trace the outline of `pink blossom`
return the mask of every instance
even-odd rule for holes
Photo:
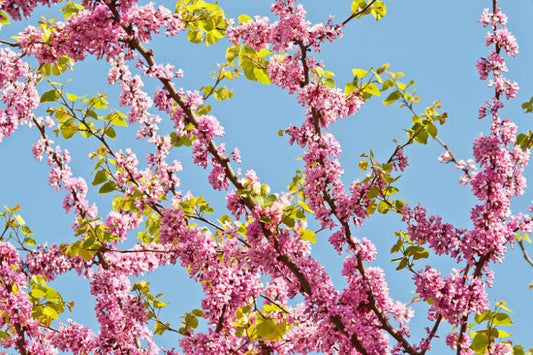
[[[58,2],[60,0],[5,0],[0,4],[0,9],[5,11],[15,20],[21,20],[21,16],[28,18],[36,7],[40,4],[44,5],[49,6]]]
[[[0,144],[4,138],[9,136],[21,125],[34,118],[33,110],[37,108],[40,100],[36,88],[37,77],[29,72],[29,68],[27,64],[21,60],[20,56],[10,49],[0,48],[0,66],[2,70],[0,74],[0,102],[4,104],[6,108],[0,108]]]
[[[272,82],[277,85],[287,90],[291,94],[297,92],[303,82],[303,76],[304,78],[303,69],[300,63],[300,57],[301,53],[297,51],[293,56],[282,55],[274,56],[269,62],[267,71]]]
[[[139,353],[139,349],[136,344],[142,340],[146,341],[148,348],[145,353],[149,354],[158,354],[158,347],[152,342],[152,333],[145,325],[147,321],[148,313],[140,299],[129,294],[131,286],[129,281],[126,276],[103,270],[99,270],[94,276],[90,286],[91,294],[96,297],[95,311],[99,322],[101,326],[97,341],[99,349],[104,352],[111,353]]]
[[[458,325],[461,317],[473,313],[481,313],[487,309],[489,305],[486,292],[483,284],[479,278],[469,279],[470,283],[466,284],[463,281],[463,277],[457,269],[445,279],[434,269],[427,267],[416,275],[413,278],[417,287],[417,291],[420,297],[425,300],[432,299],[432,303],[429,310],[428,319],[432,321],[440,317],[445,317],[452,325]]]
[[[486,46],[493,44],[502,47],[506,52],[510,56],[515,56],[518,52],[518,44],[516,39],[512,33],[505,28],[500,28],[502,29],[498,29],[492,33],[488,33],[486,37]]]
[[[48,281],[53,281],[56,277],[73,269],[80,275],[82,274],[86,277],[92,276],[91,266],[94,262],[88,261],[78,256],[74,258],[69,257],[62,252],[60,246],[53,244],[47,247],[45,246],[40,246],[35,250],[27,254],[26,259],[26,264],[32,275],[44,275]]]
[[[3,315],[0,319],[0,329],[2,329],[5,335],[0,341],[0,345],[5,348],[16,348],[20,346],[18,342],[22,341],[24,347],[34,343],[30,339],[35,340],[40,337],[39,330],[39,322],[32,317],[32,310],[33,306],[28,294],[25,293],[26,287],[26,276],[23,272],[20,258],[15,248],[9,242],[0,241],[0,311]],[[23,340],[20,334],[14,330],[17,327],[24,329],[23,334],[28,335],[29,339]]]
[[[90,328],[82,326],[69,319],[68,321],[68,325],[61,323],[57,332],[51,332],[49,336],[50,342],[58,349],[62,351],[70,351],[75,354],[82,354],[91,352],[98,348],[97,336]]]
[[[270,38],[269,18],[256,16],[253,20],[247,22],[235,28],[230,28],[227,32],[227,36],[229,41],[235,44],[241,41],[255,50],[258,51],[263,48],[266,48]]]

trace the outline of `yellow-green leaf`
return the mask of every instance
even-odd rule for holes
[[[299,230],[300,238],[303,240],[308,241],[312,243],[316,243],[317,242],[317,238],[315,233],[312,231],[307,229],[301,228]]]

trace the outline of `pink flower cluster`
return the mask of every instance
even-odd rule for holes
[[[229,181],[224,167],[219,159],[217,159],[215,155],[210,158],[210,154],[209,150],[215,149],[218,156],[225,160],[229,160],[225,150],[225,146],[223,143],[216,147],[213,142],[214,137],[222,137],[225,133],[223,128],[219,122],[214,116],[209,115],[205,115],[198,117],[198,123],[194,132],[197,138],[193,144],[193,159],[195,163],[206,169],[211,159],[212,168],[209,175],[209,182],[213,188],[217,190],[228,189],[229,185]]]
[[[5,0],[0,3],[0,9],[6,12],[15,20],[21,20],[22,16],[28,18],[36,7],[40,4],[49,6],[56,3],[61,0]]]
[[[276,194],[274,203],[260,203],[261,181],[251,169],[244,178],[233,172],[229,159],[240,163],[240,151],[226,152],[225,143],[214,143],[226,134],[220,121],[203,111],[205,101],[200,92],[174,88],[172,81],[184,74],[171,65],[156,64],[153,52],[139,44],[150,40],[160,32],[173,37],[184,30],[184,23],[170,10],[150,4],[139,6],[136,0],[98,1],[83,0],[85,10],[44,30],[29,26],[18,36],[21,53],[35,57],[40,64],[57,62],[64,55],[81,62],[88,54],[110,62],[108,81],[120,85],[120,105],[130,107],[129,122],[139,124],[137,136],[156,148],[146,156],[147,168],[141,170],[137,156],[130,150],[111,152],[116,170],[108,172],[126,204],[108,213],[103,222],[91,221],[92,225],[103,229],[113,241],[104,243],[93,260],[66,257],[58,245],[42,246],[27,254],[24,265],[12,245],[0,240],[0,327],[6,334],[0,344],[23,352],[48,354],[58,350],[76,353],[137,354],[159,354],[148,326],[150,315],[141,298],[131,294],[130,277],[148,273],[164,265],[180,263],[201,286],[205,295],[200,303],[210,328],[205,334],[189,328],[180,343],[185,353],[305,353],[315,351],[346,354],[414,353],[430,349],[431,334],[418,345],[409,345],[409,323],[414,311],[391,298],[383,269],[365,265],[376,261],[376,247],[371,241],[354,237],[350,224],[358,227],[368,218],[369,206],[377,200],[369,191],[388,187],[386,172],[374,170],[365,182],[353,181],[348,192],[342,180],[341,145],[327,130],[339,119],[356,113],[364,102],[357,92],[348,96],[339,89],[326,86],[320,74],[325,67],[310,54],[321,50],[322,43],[342,37],[342,25],[309,23],[303,6],[295,0],[276,0],[271,11],[279,18],[275,23],[262,16],[227,29],[228,39],[235,44],[241,43],[257,50],[274,50],[266,70],[272,82],[294,96],[306,112],[303,124],[287,128],[291,143],[304,147],[304,188],[298,196],[306,202],[323,229],[333,229],[329,241],[340,255],[347,253],[342,270],[347,286],[339,291],[322,265],[311,256],[311,246],[302,233],[308,232],[306,220],[287,220],[287,212],[298,206],[292,194]],[[444,318],[451,324],[465,329],[469,314],[483,312],[488,306],[486,288],[492,285],[489,263],[501,261],[517,230],[532,231],[531,216],[511,216],[511,198],[523,193],[525,186],[524,170],[530,155],[514,145],[518,128],[508,119],[499,118],[503,98],[515,98],[519,86],[502,75],[509,70],[500,52],[515,56],[519,46],[507,27],[507,18],[498,8],[492,13],[486,9],[479,20],[483,25],[492,27],[485,43],[494,47],[490,54],[476,63],[480,78],[496,91],[494,97],[479,108],[479,117],[491,116],[490,134],[474,139],[473,153],[480,172],[475,172],[473,160],[456,162],[480,203],[471,210],[472,230],[459,229],[426,212],[422,206],[402,209],[410,240],[468,265],[445,277],[429,266],[414,275],[417,294],[430,304],[428,317],[432,322]],[[88,186],[84,179],[72,177],[69,152],[53,145],[45,131],[54,121],[32,116],[39,100],[34,86],[38,80],[14,51],[0,49],[0,100],[5,107],[0,109],[0,141],[29,119],[42,134],[31,150],[38,161],[47,153],[50,186],[68,191],[62,206],[68,212],[73,209],[79,221],[97,217],[96,206],[87,202]],[[100,329],[99,333],[72,322],[60,323],[58,331],[41,330],[37,321],[31,318],[31,299],[24,293],[29,280],[22,270],[51,280],[72,269],[89,279]],[[238,221],[225,218],[217,225],[200,217],[184,213],[179,203],[185,201],[176,175],[182,168],[178,161],[167,162],[176,137],[192,140],[193,162],[209,171],[209,182],[215,190],[228,189],[233,182],[235,189],[226,195],[227,208]],[[276,304],[279,311],[268,311],[269,319],[289,326],[281,341],[262,339],[236,329],[236,318],[246,306],[256,306],[245,315],[250,325],[258,325],[261,298],[264,306]],[[139,243],[123,251],[116,248],[141,224],[147,205],[160,226],[153,243]],[[55,0],[1,0],[0,8],[16,19],[29,16],[37,4],[51,5]],[[173,135],[159,135],[160,117],[149,112],[153,105],[171,118],[173,125]],[[449,345],[469,354],[470,338],[462,331],[446,338]],[[404,171],[409,161],[399,146],[389,160],[391,171]],[[143,75],[157,79],[163,85],[153,96],[144,91]],[[488,349],[495,354],[510,352],[507,344],[494,344]],[[130,70],[129,62],[136,60],[135,48],[143,55],[137,64],[138,76]],[[215,232],[191,222],[195,218],[215,228]],[[295,306],[286,304],[301,294],[305,302]],[[440,157],[443,162],[456,161],[448,151]]]
[[[529,153],[514,145],[517,131],[516,125],[508,119],[499,118],[499,110],[504,106],[499,98],[505,94],[508,99],[514,97],[518,88],[517,83],[511,83],[500,74],[508,68],[500,54],[500,50],[505,49],[508,55],[515,56],[518,46],[514,38],[506,28],[507,18],[499,8],[493,14],[485,9],[480,20],[484,26],[491,24],[493,32],[487,36],[487,45],[493,45],[494,49],[488,59],[481,60],[487,65],[478,65],[482,79],[488,77],[489,71],[493,74],[494,78],[489,85],[495,88],[494,98],[480,110],[480,116],[485,116],[489,108],[492,117],[491,126],[491,133],[487,136],[482,135],[474,140],[473,149],[474,156],[481,169],[472,178],[470,182],[472,190],[476,197],[485,203],[474,207],[471,213],[474,229],[465,234],[463,242],[465,257],[470,260],[475,255],[486,256],[495,261],[501,261],[506,250],[506,244],[514,240],[514,232],[504,220],[511,214],[510,208],[511,198],[522,194],[526,183],[525,178],[522,174],[529,158]]]
[[[271,58],[268,65],[267,72],[272,82],[276,85],[286,90],[291,94],[297,92],[304,81],[304,72],[300,62],[301,52],[297,50],[293,55],[280,54]]]
[[[489,307],[485,286],[491,287],[492,275],[488,267],[489,262],[501,262],[505,254],[507,243],[514,243],[514,234],[517,229],[531,230],[530,217],[511,217],[511,198],[523,194],[526,183],[523,172],[529,158],[529,151],[524,151],[515,144],[517,129],[516,125],[508,119],[502,119],[498,112],[505,106],[501,100],[504,95],[508,99],[516,96],[518,85],[505,78],[502,73],[507,72],[508,68],[500,52],[504,49],[509,56],[517,55],[518,45],[514,37],[507,29],[507,18],[498,7],[493,14],[486,8],[481,16],[480,21],[485,27],[490,25],[492,30],[486,37],[486,44],[494,47],[489,56],[478,61],[477,68],[481,79],[486,80],[491,73],[493,77],[488,86],[495,89],[493,98],[480,107],[479,119],[491,114],[490,132],[487,136],[481,135],[473,141],[473,154],[480,171],[475,171],[474,162],[457,161],[457,167],[466,173],[462,180],[469,183],[473,193],[482,203],[475,206],[471,211],[472,230],[458,229],[449,224],[444,224],[438,216],[427,217],[425,209],[419,206],[412,210],[405,208],[403,220],[407,223],[410,239],[420,244],[427,243],[438,254],[446,254],[459,261],[464,260],[469,266],[462,270],[456,270],[445,279],[436,270],[428,266],[414,276],[418,294],[425,300],[432,300],[428,316],[429,320],[436,320],[443,316],[449,323],[461,327],[461,332],[450,334],[446,343],[453,348],[460,348],[460,354],[470,354],[470,337],[465,333],[467,317],[473,313],[480,313]],[[490,345],[494,353],[509,350],[508,346]],[[448,162],[454,159],[447,150],[439,159],[443,162]],[[471,267],[474,271],[471,276],[467,272]],[[482,281],[486,275],[488,280]]]
[[[389,316],[397,321],[402,334],[409,335],[407,324],[415,313],[403,304],[390,298],[389,291],[384,272],[381,268],[373,267],[366,268],[364,278],[358,268],[360,260],[373,261],[375,257],[375,248],[369,241],[365,241],[361,246],[359,253],[361,259],[356,256],[351,256],[345,259],[342,272],[349,284],[343,291],[339,301],[340,314],[345,324],[349,324],[350,332],[357,336],[368,353],[376,354],[386,352],[390,347],[389,340],[382,330],[382,325],[375,313],[371,311],[370,304],[377,306],[383,314]],[[347,351],[351,347],[346,347]]]
[[[88,261],[80,257],[72,258],[68,257],[60,250],[60,246],[53,244],[49,246],[40,246],[35,250],[27,254],[25,264],[29,271],[33,275],[44,275],[48,281],[51,281],[60,275],[73,269],[80,275],[83,274],[87,278],[91,277],[93,272],[91,268],[93,261],[91,260]]]
[[[162,200],[170,191],[174,191],[179,185],[179,180],[174,174],[182,169],[181,164],[176,161],[169,165],[164,161],[170,150],[170,140],[168,136],[162,137],[154,134],[149,141],[156,146],[156,152],[147,155],[147,160],[150,167],[141,171],[137,168],[139,163],[137,157],[130,149],[126,149],[125,153],[121,151],[116,153],[116,165],[117,169],[113,176],[117,186],[121,187],[125,192],[124,197],[141,194],[135,199],[135,203],[138,210],[142,211],[145,205],[154,206]],[[123,237],[127,231],[133,229],[140,223],[142,216],[133,214],[126,211],[117,211],[119,213],[109,217],[108,226],[116,226],[122,234],[118,235]]]
[[[76,323],[69,319],[68,324],[60,323],[59,328],[56,332],[49,332],[48,339],[53,346],[62,351],[70,351],[74,354],[83,354],[92,352],[98,349],[97,335],[89,328]]]
[[[171,264],[175,264],[177,259],[176,247],[172,244],[142,243],[138,243],[131,248],[124,251],[118,251],[110,250],[105,252],[105,262],[115,273],[123,275],[132,275],[139,276],[155,270],[161,266]]]
[[[83,218],[95,218],[98,212],[97,208],[95,204],[89,205],[87,198],[87,184],[83,178],[76,178],[72,177],[72,172],[69,165],[71,158],[68,150],[63,150],[58,146],[53,150],[52,145],[53,141],[48,140],[48,137],[44,136],[47,156],[48,154],[48,164],[50,167],[50,171],[48,175],[48,183],[59,191],[62,187],[69,192],[63,200],[63,209],[68,213],[72,208],[77,216]]]
[[[311,26],[310,22],[306,19],[306,12],[302,5],[296,5],[294,0],[287,1],[277,0],[272,7],[272,12],[279,16],[279,21],[269,25],[269,18],[256,16],[254,19],[232,28],[228,29],[227,35],[229,40],[233,43],[243,42],[245,44],[256,50],[267,48],[271,43],[274,51],[283,52],[290,50],[295,43],[299,43],[306,47],[314,46],[316,50],[320,50],[321,43],[325,40],[331,41],[342,36],[341,28],[333,26],[331,19],[325,24],[318,24]]]
[[[122,354],[126,353],[137,354],[159,354],[159,349],[152,340],[152,334],[146,325],[148,313],[140,299],[130,294],[131,285],[129,279],[124,275],[101,269],[94,276],[90,286],[91,294],[96,297],[95,313],[101,326],[97,341],[98,347],[102,352],[112,354]],[[148,348],[143,350],[141,346],[141,340],[147,343]]]
[[[52,27],[49,34],[45,37],[42,30],[29,25],[19,36],[19,43],[22,50],[27,53],[33,55],[42,63],[56,62],[60,57],[65,55],[77,61],[84,60],[87,54],[95,55],[99,59],[105,57],[111,60],[124,51],[130,52],[126,44],[131,38],[123,28],[131,28],[136,39],[142,41],[147,41],[151,39],[153,33],[159,33],[162,28],[166,28],[166,35],[176,35],[184,28],[181,20],[169,10],[163,7],[156,9],[150,4],[144,6],[134,5],[132,1],[127,7],[122,0],[120,6],[123,12],[120,23],[115,20],[110,5],[100,2],[94,2],[89,10],[84,10],[62,22],[59,22]]]
[[[309,113],[313,111],[317,112],[320,117],[320,125],[327,129],[329,125],[333,123],[338,119],[354,114],[359,110],[363,103],[361,98],[353,95],[347,96],[339,88],[330,89],[319,83],[312,83],[300,89],[298,96],[298,102],[303,106],[307,108]]]
[[[63,208],[67,213],[73,208],[77,217],[84,218],[95,218],[97,214],[97,208],[95,204],[90,205],[86,198],[88,190],[86,182],[82,177],[76,178],[72,177],[72,172],[69,164],[72,159],[68,150],[63,150],[58,146],[52,148],[53,141],[49,140],[44,131],[44,124],[36,123],[42,128],[42,136],[34,147],[34,153],[37,153],[35,158],[40,159],[42,152],[43,145],[48,157],[48,165],[50,166],[49,177],[49,185],[55,188],[59,191],[62,187],[68,192],[63,201]]]
[[[426,301],[430,299],[432,300],[427,318],[432,321],[442,317],[446,318],[449,323],[455,325],[460,325],[461,317],[473,313],[481,313],[488,309],[489,305],[486,292],[482,281],[477,277],[471,278],[467,284],[460,270],[456,270],[445,279],[434,269],[428,266],[425,270],[421,271],[413,277],[416,285],[419,296]]]
[[[18,54],[9,49],[0,48],[0,66],[2,69],[0,73],[0,101],[4,107],[0,107],[0,144],[4,138],[11,135],[18,127],[34,117],[33,110],[37,108],[40,100],[35,86],[37,78],[34,74],[30,73],[28,65],[22,61]]]
[[[490,13],[488,9],[485,9],[479,20],[485,27],[491,25],[493,31],[488,33],[486,37],[486,46],[493,45],[495,48],[487,58],[482,58],[478,61],[477,66],[481,79],[484,80],[488,78],[489,73],[493,73],[494,79],[489,82],[489,87],[495,87],[496,91],[498,97],[503,94],[508,98],[514,98],[519,88],[517,82],[511,82],[501,74],[508,71],[507,66],[499,51],[503,48],[509,56],[515,56],[518,52],[518,45],[516,39],[507,28],[507,18],[498,7],[494,13]]]
[[[110,211],[106,219],[105,224],[109,228],[108,232],[119,238],[117,240],[124,241],[127,237],[127,232],[133,230],[138,227],[141,221],[141,217],[136,213],[132,211],[127,211],[120,210],[116,211]]]
[[[152,107],[153,102],[149,95],[142,90],[144,84],[140,76],[132,74],[126,62],[125,56],[121,55],[115,59],[110,61],[111,67],[108,74],[108,80],[111,85],[118,80],[121,88],[120,100],[119,102],[121,106],[127,106],[131,107],[128,118],[131,124],[135,122],[143,124],[138,134],[139,139],[150,135],[151,131],[157,130],[157,126],[153,125],[160,120],[155,118],[147,111]],[[144,132],[146,126],[151,127],[149,132]]]
[[[160,242],[174,245],[173,249],[182,266],[187,267],[191,277],[201,282],[205,295],[202,301],[202,307],[205,315],[211,324],[226,328],[231,327],[231,323],[237,309],[248,303],[259,294],[262,285],[257,272],[247,266],[243,256],[243,251],[235,239],[227,239],[224,245],[217,245],[212,235],[206,230],[198,227],[188,226],[184,223],[183,213],[178,209],[164,211],[161,223],[161,231]]]
[[[403,219],[407,224],[407,231],[411,239],[420,244],[428,244],[435,253],[439,255],[444,254],[458,259],[462,259],[462,247],[463,245],[462,238],[466,230],[458,229],[452,225],[447,223],[442,223],[442,218],[439,216],[426,216],[426,210],[419,205],[412,210],[405,208]]]
[[[0,329],[7,335],[0,339],[0,345],[5,348],[20,347],[20,342],[29,347],[30,342],[24,337],[37,338],[39,335],[39,322],[32,318],[32,310],[33,306],[28,296],[24,291],[26,287],[27,280],[25,275],[22,270],[22,264],[18,253],[12,245],[8,242],[0,241],[0,315]]]
[[[106,56],[114,57],[120,53],[124,45],[119,43],[119,37],[122,32],[120,25],[112,20],[111,14],[107,6],[103,4],[99,4],[90,11],[83,11],[76,15],[71,17],[64,22],[58,22],[51,31],[49,37],[45,42],[42,30],[29,25],[19,36],[18,40],[20,47],[25,53],[33,55],[42,63],[56,62],[61,56],[65,55],[77,61],[84,60],[87,54],[92,54],[99,58]]]
[[[160,32],[162,28],[166,28],[165,33],[168,36],[175,36],[184,29],[184,25],[177,15],[165,7],[161,6],[156,10],[153,5],[153,3],[148,3],[147,5],[141,6],[130,6],[127,12],[126,10],[121,18],[125,26],[130,26],[133,30],[133,37],[143,42],[146,42],[152,39],[152,34],[156,34]]]

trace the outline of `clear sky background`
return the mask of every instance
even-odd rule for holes
[[[486,31],[477,21],[483,8],[492,6],[489,0],[464,0],[436,1],[386,1],[388,15],[378,23],[370,16],[348,23],[343,40],[325,44],[319,57],[327,69],[334,71],[341,87],[352,78],[351,68],[375,68],[390,62],[390,70],[405,72],[406,80],[413,79],[422,102],[416,106],[419,112],[438,98],[449,115],[448,123],[439,129],[439,134],[460,160],[471,158],[472,138],[487,130],[488,120],[477,120],[477,107],[494,93],[478,77],[475,65],[478,58],[489,53],[483,42]],[[301,148],[289,146],[287,137],[277,137],[278,130],[303,121],[303,111],[294,98],[278,88],[246,81],[244,78],[227,84],[235,90],[234,98],[227,102],[213,102],[213,112],[226,128],[226,148],[239,147],[242,153],[242,170],[255,169],[262,181],[269,184],[274,192],[285,190],[296,169],[304,166],[297,158],[303,154]],[[61,207],[64,192],[58,192],[47,185],[48,168],[45,162],[38,163],[33,159],[30,147],[37,138],[37,132],[23,127],[0,145],[1,182],[0,203],[10,206],[20,203],[25,221],[35,231],[37,242],[66,242],[75,240],[71,228],[74,216],[65,214]],[[443,148],[431,140],[427,146],[410,146],[406,152],[411,164],[399,180],[400,196],[412,206],[420,202],[432,214],[441,214],[444,220],[460,227],[470,228],[469,212],[476,202],[469,189],[458,184],[460,173],[451,165],[440,165],[437,159]],[[393,138],[404,141],[406,136],[402,129],[410,127],[411,114],[394,105],[384,107],[379,99],[372,99],[355,115],[337,122],[332,131],[343,146],[341,161],[345,167],[345,183],[364,176],[357,168],[360,154],[373,149],[379,160],[385,161],[394,149]],[[519,105],[533,96],[533,79],[531,67],[533,60],[533,0],[503,0],[499,2],[509,19],[508,27],[519,40],[520,54],[507,60],[510,80],[517,80],[521,88],[517,98],[507,103],[503,113],[518,123],[520,133],[532,129],[531,115],[524,115]],[[515,325],[506,330],[513,334],[512,340],[527,347],[533,346],[531,327],[533,290],[527,288],[533,277],[533,269],[523,260],[519,248],[509,251],[504,264],[495,266],[496,282],[488,297],[491,301],[505,299],[515,312],[512,316]],[[159,38],[151,44],[159,61],[172,63],[185,71],[185,78],[176,84],[190,90],[212,83],[209,74],[223,58],[227,42],[223,41],[209,48],[188,43],[183,36],[172,39]],[[395,272],[389,250],[395,241],[394,232],[403,227],[399,217],[377,215],[355,234],[371,239],[378,247],[378,259],[375,264],[385,268],[392,296],[407,303],[414,295],[408,271]],[[177,267],[166,267],[149,276],[153,293],[164,292],[170,304],[162,318],[177,328],[182,314],[199,306],[202,293],[199,286],[188,279],[185,271]],[[74,81],[65,88],[69,92],[94,95],[98,91],[108,93],[115,106],[118,89],[107,86],[107,65],[90,59],[75,65]],[[95,325],[93,302],[87,282],[70,273],[52,283],[67,299],[77,302],[73,314],[62,315],[88,325]],[[182,190],[205,196],[224,214],[224,194],[210,191],[205,171],[191,163],[190,148],[174,150],[171,156],[182,161],[186,169],[180,174]],[[312,22],[325,22],[331,13],[339,23],[349,15],[350,0],[303,0],[303,4]],[[68,142],[57,141],[73,153],[73,173],[90,181],[93,164],[86,155],[97,146],[78,137]],[[323,262],[339,289],[345,285],[340,275],[342,262],[327,242],[329,231],[318,233],[318,241],[312,253]],[[243,14],[269,16],[270,0],[219,0],[229,18]],[[148,150],[145,145],[136,141],[134,129],[117,131],[119,138],[113,142],[113,149],[133,147],[141,158]],[[425,305],[415,304],[416,317],[411,323],[413,337],[419,338],[425,334],[423,328],[431,324],[426,320]],[[100,215],[107,213],[111,196],[99,196],[97,191],[90,191],[89,200],[98,202]],[[531,190],[513,204],[513,212],[526,211],[533,197]],[[445,274],[455,266],[444,258],[431,258],[430,263]],[[0,30],[0,38],[6,39],[23,28],[19,25],[10,25]],[[40,9],[30,22],[42,16],[61,17],[57,9]],[[177,345],[177,337],[167,332],[158,343],[171,347]],[[173,9],[174,1],[162,0],[155,2]],[[440,340],[433,353],[447,352]],[[158,83],[146,79],[147,90],[152,91]],[[526,174],[531,182],[533,169],[528,168]],[[443,327],[440,334],[445,338],[447,328]],[[44,84],[39,92],[49,90]]]

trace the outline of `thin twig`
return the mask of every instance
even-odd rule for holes
[[[370,8],[377,0],[372,0],[370,3],[361,10],[351,15],[345,20],[340,24],[340,26],[344,26],[353,19],[362,14]]]
[[[0,39],[0,43],[3,44],[13,47],[18,47],[21,46],[17,43],[4,40]]]
[[[518,240],[518,243],[522,251],[523,256],[526,261],[532,266],[533,266],[533,260],[529,255],[524,245],[522,240]]]

